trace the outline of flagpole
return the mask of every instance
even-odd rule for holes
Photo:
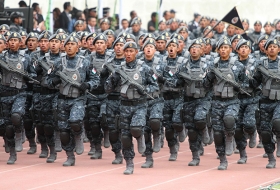
[[[123,18],[123,1],[121,0],[119,0],[119,28],[122,29],[122,25],[121,22]]]
[[[31,32],[33,30],[33,23],[34,25],[33,20],[32,18],[32,30],[29,28],[30,20],[30,10],[31,0],[29,0],[29,4],[28,15],[27,28],[27,32]]]
[[[211,32],[212,32],[217,25],[221,22],[221,20],[217,22],[211,30],[206,33],[203,37],[204,38]]]
[[[103,1],[104,0],[98,0],[98,19],[102,19],[103,17],[103,3],[102,5]]]
[[[50,0],[50,8],[49,15],[50,13],[49,27],[50,32],[53,33],[53,11],[52,13],[53,9],[52,6],[53,8],[53,0]]]

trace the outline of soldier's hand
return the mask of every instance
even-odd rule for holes
[[[118,73],[114,72],[112,76],[112,81],[113,79],[114,84],[117,84],[121,78],[119,73],[118,75]]]
[[[140,95],[144,95],[146,91],[144,90],[146,89],[137,89],[137,91]]]
[[[62,82],[60,78],[58,77],[54,77],[52,80],[52,84],[55,86],[61,83]]]
[[[216,75],[211,71],[207,73],[206,76],[210,82],[211,81],[214,79],[215,79]]]
[[[90,88],[90,86],[87,82],[83,82],[80,86],[79,88],[83,91],[85,91]]]
[[[166,80],[167,79],[162,76],[158,76],[158,82],[160,83],[164,83]]]
[[[176,82],[176,87],[181,86],[183,85],[184,81],[183,79],[177,79]]]
[[[101,72],[100,71],[100,76],[103,77],[110,75],[109,74],[108,70],[106,69],[108,68],[103,68]]]

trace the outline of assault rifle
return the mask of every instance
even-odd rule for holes
[[[25,77],[29,80],[33,81],[36,84],[40,84],[40,82],[38,80],[34,79],[30,76],[29,75],[27,72],[19,70],[20,69],[17,69],[10,65],[6,63],[2,60],[0,60],[0,67],[10,72],[16,73],[21,75],[21,76]]]
[[[77,88],[79,88],[81,84],[73,80],[68,76],[63,73],[64,72],[58,71],[56,73],[57,77],[58,76],[64,81],[68,83]],[[97,98],[96,96],[91,93],[87,90],[84,92],[90,95],[95,98]]]
[[[280,76],[278,76],[275,74],[267,70],[264,66],[261,65],[257,67],[257,71],[258,70],[263,74],[266,76],[280,81]]]

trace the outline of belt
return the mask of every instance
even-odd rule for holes
[[[136,106],[141,104],[146,103],[146,99],[141,99],[139,100],[133,100],[135,101],[131,100],[133,101],[129,100],[121,100],[121,105],[128,106]]]
[[[246,94],[238,94],[238,99],[243,99],[255,97],[255,95],[254,94],[250,94],[252,95],[250,96]]]
[[[264,104],[268,103],[272,103],[279,102],[280,100],[273,100],[266,98],[268,99],[261,99],[260,98],[259,103],[264,103]]]
[[[178,93],[170,92],[168,93],[163,93],[164,100],[168,100],[180,98],[180,94]]]
[[[219,96],[213,96],[212,100],[224,101],[228,101],[237,99],[237,97],[236,96],[228,98],[223,98]]]
[[[42,95],[53,94],[59,91],[56,91],[58,90],[46,88],[42,87],[40,92],[38,92]]]
[[[58,97],[58,99],[77,99],[73,97],[64,96],[66,95],[59,94]],[[78,98],[78,97],[77,96],[77,98]]]
[[[15,90],[11,91],[1,92],[0,95],[2,97],[13,96],[25,91],[26,90],[21,89],[19,90]]]
[[[107,98],[109,100],[119,100],[119,96],[117,95],[108,95]]]
[[[199,98],[190,97],[186,96],[184,96],[184,102],[188,102],[198,100]]]
[[[99,95],[107,93],[104,91],[106,90],[93,90],[89,93],[92,93],[94,95]]]

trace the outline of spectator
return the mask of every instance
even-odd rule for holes
[[[69,22],[71,21],[71,17],[70,12],[72,10],[72,6],[71,6],[70,2],[65,2],[63,6],[64,7],[64,11],[60,14],[59,18],[60,28],[65,29],[63,30],[68,31]]]
[[[54,8],[53,11],[53,16],[54,30],[55,31],[60,27],[59,18],[59,17],[61,13],[60,9],[58,8]]]
[[[170,12],[168,11],[164,11],[163,16],[166,22],[167,21],[171,18],[170,16]]]
[[[86,28],[86,31],[91,32],[89,33],[96,32],[97,32],[97,25],[96,27],[97,21],[95,17],[89,17],[88,20],[88,24]]]
[[[74,25],[77,20],[80,20],[85,21],[85,16],[83,12],[79,10],[77,10],[77,12],[73,14],[72,18],[68,26],[68,32],[71,33],[74,31]],[[84,21],[83,26],[84,24],[84,29],[86,28],[86,24]]]
[[[32,5],[33,11],[37,12],[36,13],[36,16],[35,17],[38,24],[41,24],[39,23],[44,22],[44,19],[41,13],[41,10],[38,3],[33,3]]]
[[[202,16],[198,13],[194,13],[194,18],[190,23],[189,21],[188,27],[189,31],[193,32],[193,31],[197,29],[199,25],[199,21],[201,17]]]
[[[33,12],[33,32],[37,33],[41,33],[42,31],[46,30],[46,28],[44,24],[44,21],[41,21],[39,24],[38,19],[38,15],[36,11],[34,9]]]
[[[176,11],[172,9],[170,11],[170,19],[171,19],[176,17],[175,13],[176,15]]]
[[[148,27],[147,28],[149,29],[147,29],[149,33],[151,33],[155,32],[156,28],[157,13],[155,12],[154,11],[151,15],[151,19],[148,23]]]
[[[128,31],[129,23],[127,19],[122,19],[121,23],[122,27],[122,28],[115,31],[115,35],[118,36],[118,34],[125,32],[127,32]]]
[[[134,10],[130,12],[130,16],[131,18],[129,22],[129,26],[131,26],[131,23],[134,18],[137,17],[137,14]]]
[[[18,4],[19,4],[19,7],[27,7],[27,5],[25,1],[21,0]]]

